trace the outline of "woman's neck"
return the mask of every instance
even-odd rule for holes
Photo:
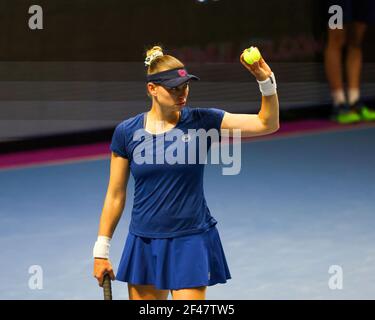
[[[166,124],[171,123],[169,124],[174,124],[178,122],[180,115],[180,111],[176,110],[172,110],[164,109],[162,107],[153,105],[155,106],[152,106],[149,112],[148,113],[148,119],[152,121],[158,121],[163,122]]]
[[[156,107],[152,107],[150,111],[146,115],[144,123],[145,130],[153,134],[157,134],[162,133],[168,131],[176,126],[179,121],[180,117],[180,111],[176,110],[172,110],[167,112],[165,112],[160,109]]]

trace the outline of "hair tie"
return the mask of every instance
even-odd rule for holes
[[[154,52],[150,55],[146,57],[145,62],[145,66],[150,66],[153,60],[155,60],[157,57],[162,56],[163,56],[163,53],[160,51],[156,51]]]

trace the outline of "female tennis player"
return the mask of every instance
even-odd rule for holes
[[[172,143],[189,148],[188,129],[218,130],[227,129],[233,136],[233,129],[240,129],[242,137],[265,135],[277,131],[279,127],[279,107],[274,74],[263,59],[251,65],[246,64],[241,53],[240,62],[257,80],[262,94],[261,111],[257,114],[233,114],[217,108],[194,108],[185,106],[189,92],[189,81],[200,79],[187,71],[183,63],[171,55],[165,55],[160,46],[155,46],[146,52],[147,80],[147,94],[152,100],[152,106],[148,112],[141,113],[120,123],[115,129],[110,147],[111,151],[110,177],[100,221],[98,237],[93,250],[94,260],[94,275],[102,287],[104,274],[109,274],[111,278],[128,283],[129,299],[144,300],[167,300],[170,291],[174,300],[204,300],[206,296],[206,287],[221,283],[226,283],[231,277],[217,228],[216,223],[207,206],[203,191],[203,175],[204,163],[180,163],[172,164],[155,161],[138,161],[143,157],[153,160],[153,156],[160,157],[160,153],[167,155]],[[122,256],[115,277],[109,257],[110,241],[124,209],[129,172],[133,175],[135,183],[134,200],[129,230]],[[167,138],[159,140],[174,131],[178,138],[171,141]],[[161,145],[156,141],[164,141]]]

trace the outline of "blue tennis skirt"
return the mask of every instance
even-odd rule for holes
[[[127,282],[134,285],[154,285],[156,289],[165,290],[178,290],[180,289],[214,285],[218,283],[226,283],[226,279],[231,279],[230,273],[217,228],[214,225],[202,233],[172,238],[163,238],[163,239],[140,237],[129,232],[117,272],[116,280]]]

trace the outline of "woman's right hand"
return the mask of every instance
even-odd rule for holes
[[[108,259],[99,258],[95,258],[94,261],[94,270],[93,274],[95,278],[97,278],[100,287],[104,286],[103,285],[104,274],[108,274],[112,280],[115,280],[115,277],[111,263]]]

